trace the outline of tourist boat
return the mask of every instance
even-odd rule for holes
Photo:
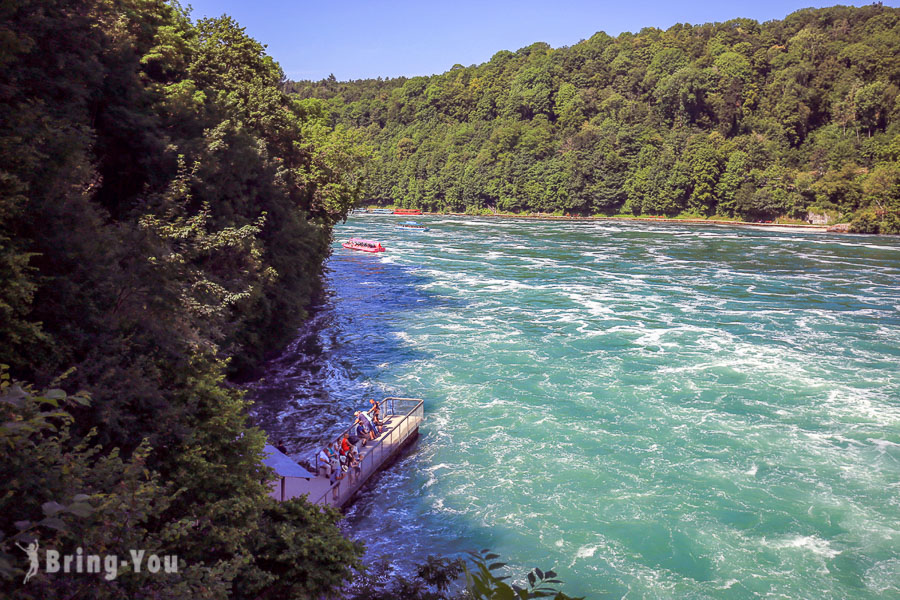
[[[378,241],[367,240],[356,238],[351,238],[346,242],[342,243],[343,247],[348,249],[367,252],[383,252],[386,250]]]
[[[364,214],[369,212],[367,208],[355,208],[351,210],[351,214]]]
[[[399,227],[411,229],[416,229],[426,231],[430,230],[426,225],[413,221],[407,221],[398,224]]]
[[[402,215],[421,215],[422,211],[419,209],[395,209],[393,214]]]
[[[383,208],[375,208],[377,209],[372,209],[370,212],[374,214],[392,214],[395,212],[391,209]]]

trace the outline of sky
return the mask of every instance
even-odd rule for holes
[[[320,80],[332,74],[339,80],[426,75],[446,72],[455,64],[466,66],[486,62],[499,50],[513,51],[536,42],[546,42],[555,48],[573,45],[599,31],[615,36],[624,31],[636,32],[645,27],[665,29],[677,23],[703,24],[741,17],[764,21],[782,18],[799,8],[828,6],[834,3],[805,0],[754,0],[749,2],[654,0],[480,0],[371,0],[317,1],[295,0],[181,0],[192,7],[192,19],[230,15],[278,61],[289,80]],[[900,0],[887,1],[885,6],[900,6]],[[841,2],[858,6],[871,3]]]

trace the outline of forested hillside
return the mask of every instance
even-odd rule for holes
[[[24,598],[238,598],[319,596],[346,578],[361,551],[335,528],[336,515],[297,501],[278,505],[266,497],[268,475],[259,462],[265,434],[246,423],[243,394],[225,383],[225,373],[250,366],[294,331],[317,285],[322,262],[329,252],[332,225],[360,198],[365,152],[350,133],[334,127],[321,101],[301,102],[283,93],[283,73],[261,46],[228,17],[192,22],[177,3],[160,0],[23,0],[0,7],[0,378],[0,596]],[[129,556],[130,549],[179,558],[179,574],[136,573],[122,566],[116,578],[40,573],[23,586],[25,556],[18,548],[38,538],[43,549]]]
[[[601,32],[570,47],[554,49],[540,42],[514,52],[500,50],[488,63],[467,67],[457,65],[442,75],[384,80],[293,82],[289,88],[302,97],[327,99],[338,122],[357,129],[378,148],[372,165],[372,201],[442,211],[662,215],[719,215],[745,219],[804,218],[810,209],[854,222],[855,230],[900,232],[900,102],[900,10],[876,5],[859,8],[837,7],[795,12],[783,20],[760,23],[746,19],[703,25],[676,25],[665,31],[651,28],[613,38]]]

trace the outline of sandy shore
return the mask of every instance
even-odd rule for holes
[[[826,232],[829,227],[820,225],[752,222],[709,219],[678,219],[662,217],[634,217],[598,216],[594,217],[560,216],[545,214],[505,214],[483,215],[472,215],[464,213],[445,213],[423,212],[422,215],[439,216],[450,216],[484,218],[503,218],[545,220],[576,221],[631,221],[679,224],[723,225],[792,230],[800,230],[814,232]]]

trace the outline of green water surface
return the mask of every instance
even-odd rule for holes
[[[509,560],[515,577],[534,566],[557,569],[567,593],[599,598],[900,598],[900,240],[726,227],[604,222],[552,222],[424,217],[430,232],[397,228],[398,217],[355,216],[338,228],[327,280],[328,295],[313,324],[275,365],[260,393],[262,419],[281,432],[294,432],[299,455],[311,455],[324,431],[338,431],[351,409],[371,394],[425,397],[427,419],[415,448],[360,498],[347,517],[347,530],[368,543],[371,557],[384,554],[411,565],[423,555],[489,547]],[[338,246],[348,236],[380,240],[389,250],[378,255],[351,252]]]

